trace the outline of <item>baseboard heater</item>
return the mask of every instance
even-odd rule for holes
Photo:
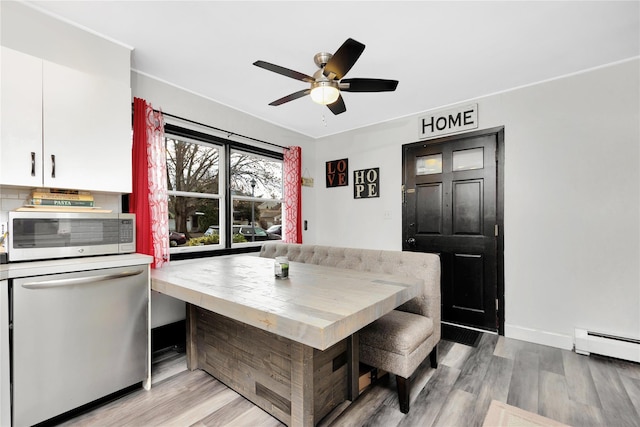
[[[579,354],[588,355],[592,353],[640,363],[640,340],[631,338],[620,337],[607,334],[599,333],[576,328],[575,331],[575,352]]]

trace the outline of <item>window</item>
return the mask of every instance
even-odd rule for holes
[[[221,147],[182,137],[166,135],[165,140],[167,163],[167,172],[169,200],[168,204],[169,212],[170,246],[191,246],[220,245],[220,239],[216,236],[204,236],[209,226],[213,225],[220,226],[220,156],[222,152]]]
[[[264,231],[269,227],[282,223],[282,161],[270,159],[260,156],[233,150],[231,154],[231,169],[230,176],[232,200],[233,225],[254,225],[253,230],[249,227],[244,227],[245,232],[240,233],[248,242],[252,242],[279,238],[281,236],[268,234]]]
[[[282,224],[283,172],[282,154],[247,145],[236,143],[210,135],[168,124],[165,128],[169,203],[169,220],[171,253],[206,251],[258,245],[264,240],[281,239],[280,235],[266,232],[267,227]]]

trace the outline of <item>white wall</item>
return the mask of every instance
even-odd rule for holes
[[[635,59],[563,78],[478,99],[480,129],[505,126],[505,332],[507,336],[565,348],[572,348],[574,326],[629,337],[640,338],[640,73],[639,60]],[[401,145],[418,141],[418,115],[317,140],[316,177],[316,213],[318,234],[314,243],[401,250]],[[381,195],[379,199],[353,200],[352,186],[326,189],[322,178],[325,162],[349,157],[349,170],[380,167]]]

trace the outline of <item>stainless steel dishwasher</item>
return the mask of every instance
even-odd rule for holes
[[[148,265],[130,266],[16,279],[11,280],[11,347],[13,410],[13,426],[24,426],[36,424],[143,381],[147,372],[148,316]]]

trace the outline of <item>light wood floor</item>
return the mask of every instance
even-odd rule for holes
[[[484,333],[477,348],[446,341],[439,343],[439,368],[430,369],[428,357],[412,379],[411,410],[406,416],[399,411],[393,376],[381,380],[366,390],[353,404],[345,403],[322,420],[320,426],[481,426],[492,398],[573,426],[640,426],[640,364],[595,356],[581,356],[572,352],[500,337]],[[168,351],[154,356],[153,386],[150,391],[138,390],[67,422],[65,426],[281,426],[278,421],[202,371],[187,372],[184,354]]]

